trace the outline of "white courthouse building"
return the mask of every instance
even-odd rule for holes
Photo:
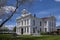
[[[56,18],[53,16],[46,17],[42,18],[37,18],[34,14],[34,16],[30,13],[28,13],[26,9],[23,9],[20,17],[19,16],[16,20],[17,24],[16,22],[16,33],[19,35],[31,35],[32,33],[32,35],[36,34],[40,34],[42,32],[51,32],[56,30]]]

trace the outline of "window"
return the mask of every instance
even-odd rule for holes
[[[54,24],[53,21],[51,21],[51,25],[53,28]]]
[[[17,25],[20,25],[20,22],[17,22]]]
[[[35,28],[33,28],[33,33],[35,33]]]
[[[19,24],[21,25],[21,21]]]
[[[46,23],[47,23],[47,21],[43,22]]]
[[[40,26],[42,26],[42,23],[40,21]]]
[[[27,25],[29,25],[29,19],[27,19]]]
[[[41,33],[41,29],[40,27],[40,31]]]
[[[19,28],[17,28],[17,32],[19,33]]]
[[[45,32],[47,32],[47,28],[45,28]]]
[[[22,23],[21,24],[23,25],[23,21],[21,21]]]
[[[27,32],[29,32],[29,27],[27,27]]]
[[[25,28],[25,33],[26,31],[26,26]]]
[[[44,21],[44,26],[47,26],[47,21]]]
[[[52,30],[53,32],[53,27]]]
[[[33,20],[33,25],[35,25],[35,20]]]
[[[26,24],[26,19],[25,21],[25,26]]]

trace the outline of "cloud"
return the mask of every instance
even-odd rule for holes
[[[9,13],[14,11],[16,8],[12,6],[3,6],[5,7],[1,7],[0,10],[0,17],[4,15],[6,14],[4,13]]]
[[[6,6],[1,8],[4,9],[6,13],[12,12],[15,11],[16,8],[12,6]]]
[[[9,30],[14,30],[12,29],[16,26],[14,25],[5,25],[6,28],[7,26]]]
[[[0,19],[8,13],[15,11],[16,8],[12,6],[3,6],[5,7],[1,7],[0,10]]]
[[[60,15],[56,15],[55,18],[56,16],[56,26],[60,26]]]
[[[43,11],[39,12],[39,14],[47,14],[51,12],[48,11]]]
[[[58,22],[57,21],[56,26],[60,26],[60,22]]]
[[[56,2],[60,2],[60,0],[55,0]]]
[[[1,22],[3,20],[1,19],[0,19]]]
[[[42,0],[39,1],[41,2]]]
[[[58,12],[60,12],[60,8],[52,8],[54,9],[49,9],[43,10],[37,13],[40,15],[53,15],[54,13],[54,15]]]
[[[58,16],[55,16],[57,21],[60,22],[60,15],[56,15]]]
[[[33,0],[36,1],[40,1],[40,2],[44,0]]]
[[[58,19],[60,19],[60,16],[57,16]]]

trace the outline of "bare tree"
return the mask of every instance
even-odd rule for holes
[[[20,6],[21,5],[25,4],[32,3],[32,0],[16,0],[16,5],[14,10],[11,8],[13,11],[9,11],[12,13],[10,14],[5,14],[5,10],[3,9],[6,4],[7,1],[9,1],[9,0],[5,0],[4,3],[3,2],[3,0],[2,1],[0,0],[0,12],[1,10],[0,15],[0,19],[2,19],[2,22],[0,22],[0,27],[2,27],[7,21],[11,19],[14,14],[15,14],[17,10]],[[5,4],[3,5],[1,4]],[[3,11],[2,12],[2,10],[3,10]],[[3,21],[3,19],[4,19],[4,20]]]

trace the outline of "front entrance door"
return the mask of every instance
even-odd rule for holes
[[[23,34],[23,28],[21,28],[21,34]]]

